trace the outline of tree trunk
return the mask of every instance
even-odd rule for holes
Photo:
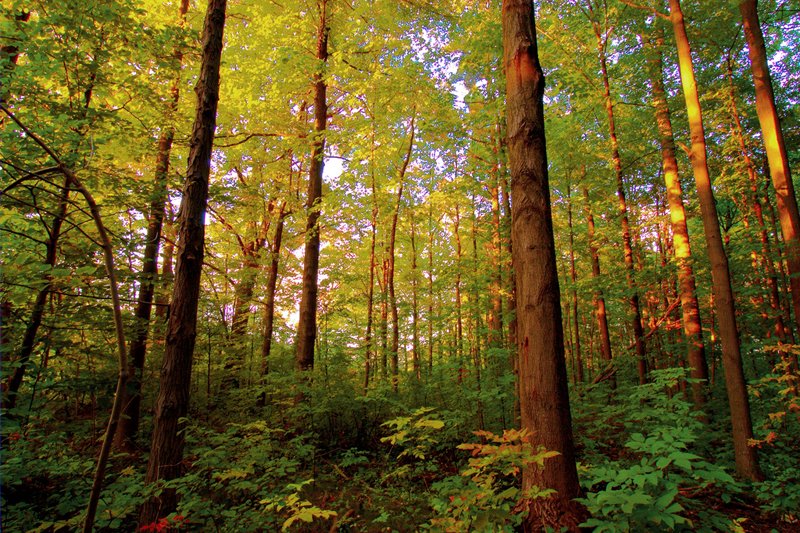
[[[594,293],[595,316],[600,337],[600,346],[602,359],[609,364],[612,359],[612,352],[605,300],[602,289],[597,288]],[[590,202],[588,188],[584,186],[583,191],[585,202],[585,210],[587,218],[587,234],[589,242],[590,253],[592,265],[592,278],[598,283],[601,274],[598,249],[595,237],[595,223]],[[615,382],[612,377],[612,387]]]
[[[285,220],[289,213],[286,210],[286,201],[283,201],[280,206],[274,235],[270,252],[271,256],[270,267],[268,275],[266,294],[267,299],[265,304],[263,338],[261,353],[262,375],[266,375],[269,371],[269,363],[271,352],[274,323],[276,290],[279,271],[280,257]]]
[[[760,469],[755,448],[748,446],[748,440],[753,438],[748,395],[743,371],[735,312],[735,306],[727,258],[722,241],[708,169],[705,136],[699,98],[697,90],[689,43],[679,0],[670,0],[670,14],[678,50],[678,61],[689,121],[692,145],[690,158],[696,182],[709,259],[711,263],[712,286],[722,349],[726,385],[731,414],[736,469],[740,476],[753,480],[760,480],[764,477]]]
[[[575,530],[586,516],[585,510],[573,500],[581,494],[578,482],[572,433],[558,281],[547,168],[543,110],[544,76],[538,59],[533,4],[527,0],[504,0],[502,11],[502,25],[506,79],[506,108],[509,160],[512,183],[512,216],[513,266],[516,276],[518,307],[518,340],[522,426],[529,430],[532,444],[560,454],[546,461],[543,467],[529,466],[523,470],[523,490],[535,486],[557,490],[556,495],[528,502],[530,512],[523,523],[526,531],[541,531],[545,526]]]
[[[608,122],[612,153],[612,161],[615,173],[623,244],[626,279],[629,295],[629,302],[637,361],[639,384],[647,383],[647,366],[644,337],[638,290],[634,277],[634,262],[632,240],[619,146],[616,130],[615,118],[613,104],[611,97],[606,55],[607,35],[603,32],[599,23],[592,20],[597,40],[603,85],[603,93]]]
[[[786,249],[786,255],[790,278],[792,301],[797,327],[800,328],[800,215],[790,171],[785,143],[776,107],[763,36],[758,16],[756,0],[743,0],[739,5],[749,52],[756,99],[756,108],[767,156],[772,183],[775,188],[779,220]]]
[[[146,354],[155,285],[157,276],[158,257],[166,202],[168,194],[168,176],[170,156],[175,130],[171,121],[160,135],[156,161],[152,200],[149,207],[148,222],[140,284],[135,313],[136,325],[129,350],[128,380],[123,403],[123,413],[116,431],[114,445],[116,449],[131,451],[135,448],[135,441],[139,427],[143,370]],[[172,114],[176,113],[180,92],[180,67],[183,57],[182,49],[176,48],[174,54],[177,65],[177,73],[170,90],[171,99],[168,104],[168,113]],[[189,3],[188,0],[182,0],[179,9],[179,25],[183,26]]]
[[[188,159],[186,183],[180,208],[176,273],[166,337],[166,345],[154,418],[154,429],[145,482],[152,484],[159,480],[168,481],[181,475],[185,436],[180,422],[188,413],[193,351],[196,338],[197,313],[204,251],[204,229],[212,149],[219,92],[221,56],[225,21],[226,0],[209,0],[202,37],[203,53],[199,80],[195,89],[198,99]],[[159,496],[149,500],[142,505],[139,516],[139,525],[148,525],[173,511],[177,502],[175,489],[164,489]]]
[[[457,201],[455,207],[455,216],[453,222],[453,234],[456,242],[455,289],[456,319],[456,358],[458,366],[458,383],[462,384],[465,371],[465,367],[463,357],[463,325],[461,284],[462,286],[462,266],[461,262],[462,256],[462,246],[460,232],[460,211]]]
[[[419,347],[419,337],[418,324],[419,320],[418,297],[418,274],[416,238],[416,227],[413,212],[410,219],[411,225],[411,247],[412,255],[411,259],[412,291],[412,365],[414,377],[418,382],[421,378],[421,373]]]
[[[662,160],[662,167],[666,188],[673,238],[673,247],[677,265],[677,271],[682,313],[682,322],[687,351],[687,359],[691,369],[691,377],[700,381],[692,384],[692,398],[697,409],[702,409],[705,402],[706,389],[708,382],[708,368],[702,334],[702,330],[693,269],[691,262],[691,250],[678,168],[672,124],[663,81],[663,62],[662,57],[663,35],[659,29],[653,47],[651,81],[652,93],[659,132]]]
[[[325,132],[327,128],[327,87],[323,72],[328,58],[328,38],[329,34],[327,6],[329,0],[318,0],[317,4],[319,20],[317,31],[317,40],[316,57],[319,61],[319,70],[314,73],[314,137],[309,172],[309,181],[306,207],[307,217],[302,288],[296,344],[296,367],[300,370],[309,370],[313,368],[316,327],[320,241],[320,229],[318,221],[320,214],[322,194],[322,179],[324,164]]]
[[[573,209],[571,197],[571,184],[568,183],[567,190],[568,223],[569,233],[570,278],[572,283],[571,294],[571,310],[574,326],[573,356],[575,363],[575,379],[578,384],[584,382],[584,371],[581,350],[581,345],[578,308],[577,277],[574,243],[573,216]]]
[[[365,338],[366,349],[365,362],[364,392],[367,393],[370,379],[370,374],[375,371],[372,364],[375,354],[373,348],[373,326],[374,304],[374,290],[375,280],[376,258],[375,250],[376,246],[377,228],[377,219],[379,211],[375,179],[375,142],[374,119],[372,123],[373,129],[371,139],[370,170],[372,200],[373,202],[370,226],[371,231],[370,250],[370,267],[367,308],[367,322]]]

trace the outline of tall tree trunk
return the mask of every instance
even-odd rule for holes
[[[458,383],[462,384],[465,367],[463,357],[463,328],[462,305],[462,294],[461,290],[462,280],[462,246],[460,232],[460,212],[458,203],[456,201],[455,208],[455,216],[453,222],[453,234],[455,238],[456,245],[455,286],[456,322],[456,358],[458,366]]]
[[[396,393],[398,385],[399,332],[399,319],[394,280],[395,268],[395,256],[396,234],[406,172],[411,159],[415,136],[415,116],[412,116],[409,128],[409,139],[403,162],[397,173],[398,190],[395,208],[392,219],[389,242],[387,249],[388,264],[387,277],[389,304],[391,309],[392,327],[392,337],[390,349],[392,380],[392,388]]]
[[[789,166],[786,147],[780,122],[776,107],[763,36],[758,16],[756,0],[743,0],[739,5],[749,52],[756,99],[756,108],[768,160],[770,173],[775,190],[780,224],[786,248],[787,263],[789,270],[793,307],[798,328],[800,328],[800,215]]]
[[[371,230],[370,251],[370,267],[367,308],[367,322],[365,338],[366,349],[365,360],[365,367],[364,390],[366,395],[369,386],[370,374],[375,371],[372,364],[375,356],[373,345],[374,290],[375,280],[376,258],[375,254],[377,231],[377,219],[379,211],[375,178],[375,149],[376,145],[375,141],[374,120],[372,120],[372,127],[370,161],[370,168],[371,190],[373,206],[372,206],[370,226]]]
[[[787,326],[784,320],[781,303],[778,276],[773,260],[773,253],[764,217],[763,209],[758,184],[758,177],[756,168],[746,144],[736,99],[736,94],[733,75],[733,60],[729,57],[727,63],[727,72],[729,83],[731,110],[731,117],[733,124],[733,132],[738,144],[747,171],[750,188],[750,199],[758,227],[761,247],[761,262],[765,269],[769,303],[775,323],[774,330],[777,337],[781,342],[794,342],[792,331]],[[783,356],[794,360],[794,365],[789,366],[796,366],[796,354],[789,354],[784,352]]]
[[[434,289],[433,251],[434,241],[433,214],[433,207],[429,200],[429,210],[428,214],[429,230],[428,257],[428,342],[428,359],[427,363],[428,369],[428,376],[432,375],[433,367],[434,338],[433,333],[433,329]]]
[[[174,272],[173,267],[176,235],[175,216],[171,202],[166,202],[167,209],[165,216],[164,226],[162,229],[163,239],[165,242],[162,253],[161,270],[158,289],[156,297],[156,317],[166,320],[168,318],[169,304],[169,298],[173,286],[174,278]]]
[[[602,359],[608,363],[612,361],[612,352],[605,300],[602,289],[597,288],[594,293],[595,316],[600,337],[600,346]],[[585,210],[587,218],[587,233],[589,244],[592,267],[592,278],[598,283],[601,273],[598,249],[595,237],[595,223],[590,202],[588,188],[584,186],[583,191],[585,202]]]
[[[263,337],[261,352],[262,375],[266,375],[269,371],[269,364],[271,353],[274,324],[275,306],[276,293],[280,262],[280,255],[282,243],[285,220],[289,214],[286,210],[286,201],[283,201],[280,206],[274,235],[270,252],[271,256],[270,267],[268,275],[266,294],[267,299],[265,303]]]
[[[527,0],[503,0],[502,25],[506,79],[506,108],[509,160],[512,183],[512,238],[514,245],[513,267],[515,272],[518,302],[518,340],[522,426],[529,430],[532,444],[560,454],[544,462],[544,467],[528,466],[523,470],[523,490],[535,486],[557,490],[556,495],[527,502],[530,511],[524,522],[525,531],[540,531],[546,526],[576,530],[586,515],[585,510],[573,500],[580,495],[571,425],[560,303],[547,167],[543,109],[544,77],[538,58],[533,3]]]
[[[573,354],[575,362],[575,379],[578,384],[584,382],[584,370],[581,350],[580,327],[578,311],[577,275],[574,244],[573,213],[573,207],[571,197],[571,184],[568,184],[567,193],[568,220],[569,234],[570,276],[572,284],[571,293],[571,310],[575,331],[574,331]]]
[[[691,51],[685,27],[684,19],[679,0],[670,0],[670,14],[678,50],[678,58],[681,80],[688,114],[692,144],[690,157],[696,182],[712,275],[712,286],[722,349],[726,385],[731,414],[734,451],[737,472],[746,479],[759,480],[764,477],[760,469],[755,448],[747,445],[753,435],[748,396],[742,365],[733,294],[727,257],[723,245],[707,163],[706,146],[702,115],[692,62]]]
[[[327,87],[323,72],[328,58],[328,0],[317,0],[318,18],[316,57],[319,61],[319,69],[314,74],[314,135],[309,172],[309,181],[306,207],[307,217],[302,288],[296,344],[296,365],[299,370],[309,370],[313,368],[317,310],[319,257],[320,247],[320,229],[318,221],[320,214],[322,194],[322,179],[324,164],[325,132],[327,128]]]
[[[221,56],[225,21],[226,0],[209,0],[202,37],[203,53],[199,79],[195,90],[198,99],[187,167],[187,176],[180,208],[176,273],[166,337],[166,345],[154,418],[154,428],[145,482],[152,484],[159,480],[168,481],[181,475],[185,435],[180,422],[188,413],[193,352],[196,338],[197,315],[204,250],[204,226],[209,183],[210,165],[219,93]],[[174,510],[177,500],[175,489],[164,489],[160,495],[149,500],[142,505],[139,516],[140,525],[151,524]]]
[[[662,58],[663,34],[659,28],[653,45],[652,58],[651,87],[659,132],[662,160],[662,169],[665,182],[673,237],[673,249],[677,264],[677,271],[682,313],[682,322],[688,362],[691,367],[691,377],[699,381],[692,384],[692,398],[697,409],[702,409],[705,402],[706,389],[708,382],[708,366],[706,358],[693,269],[690,243],[677,160],[672,124],[663,81],[663,62]]]
[[[411,259],[412,279],[412,365],[414,377],[418,382],[421,378],[421,373],[419,347],[419,337],[418,324],[419,320],[418,297],[418,271],[417,258],[416,235],[416,226],[414,217],[412,212],[410,219],[411,225],[411,247],[412,255]]]
[[[177,47],[174,52],[177,71],[170,90],[170,100],[166,106],[169,117],[168,124],[160,135],[156,160],[152,198],[148,214],[148,225],[145,244],[140,284],[135,313],[136,325],[129,350],[128,380],[124,394],[123,411],[114,439],[114,448],[122,450],[133,451],[139,427],[141,403],[142,381],[157,274],[159,248],[168,192],[168,174],[171,151],[175,130],[171,119],[177,108],[180,95],[180,69],[184,53]],[[179,25],[183,26],[189,6],[188,0],[182,0],[179,9]]]
[[[624,255],[626,279],[629,295],[629,303],[637,362],[638,375],[640,384],[647,383],[647,363],[639,296],[634,277],[634,260],[631,233],[619,145],[617,136],[614,110],[610,90],[610,84],[607,66],[606,48],[608,40],[608,36],[598,21],[592,20],[592,24],[596,35],[603,85],[603,93],[608,122],[612,153],[612,161],[615,172]]]

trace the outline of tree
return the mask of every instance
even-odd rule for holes
[[[199,78],[195,90],[198,98],[188,160],[186,179],[179,214],[178,247],[174,286],[170,306],[170,313],[166,336],[166,345],[154,418],[154,429],[145,481],[150,484],[160,480],[169,481],[182,473],[182,460],[185,437],[181,425],[188,411],[192,364],[196,336],[197,314],[205,240],[205,214],[208,197],[210,168],[219,94],[221,56],[226,15],[226,0],[209,0],[204,24],[202,40],[203,52]],[[140,509],[139,522],[144,525],[150,524],[173,510],[176,504],[175,489],[164,489],[160,495],[147,501]]]
[[[711,262],[712,284],[722,346],[726,385],[731,415],[734,448],[737,472],[743,477],[754,480],[764,479],[760,469],[755,448],[747,444],[753,437],[752,424],[747,389],[742,366],[739,335],[736,320],[736,314],[727,256],[723,245],[708,168],[704,126],[692,61],[691,50],[686,31],[683,14],[679,0],[670,0],[670,16],[676,40],[680,73],[689,121],[691,136],[691,161],[701,208],[708,257]]]
[[[328,10],[328,0],[317,0],[318,18],[316,52],[316,57],[319,63],[313,75],[314,85],[314,134],[309,172],[309,180],[306,206],[307,214],[302,292],[299,310],[299,318],[296,342],[296,365],[299,370],[310,370],[314,363],[314,347],[317,331],[316,315],[317,311],[320,234],[319,219],[320,215],[322,192],[322,178],[324,167],[325,133],[327,126],[328,105],[326,97],[327,85],[324,68],[328,58],[329,19]]]
[[[800,215],[790,169],[784,137],[776,107],[764,40],[757,12],[757,0],[743,0],[739,5],[748,47],[756,99],[756,109],[760,125],[773,185],[775,190],[781,230],[787,248],[786,253],[791,285],[791,294],[796,323],[800,329]],[[795,373],[797,371],[797,355],[792,358]]]
[[[503,58],[506,76],[506,95],[509,168],[511,175],[513,266],[516,275],[517,333],[522,427],[530,429],[534,444],[559,453],[542,467],[528,466],[523,473],[523,490],[535,487],[556,490],[554,496],[529,502],[530,513],[525,522],[525,530],[534,531],[546,527],[578,529],[584,515],[583,508],[572,500],[580,495],[572,433],[563,336],[547,167],[543,109],[544,77],[538,58],[533,3],[526,0],[504,0],[502,9]]]
[[[165,215],[165,205],[168,195],[168,174],[175,129],[171,122],[172,116],[167,116],[169,123],[164,127],[158,141],[152,199],[148,213],[148,222],[140,284],[135,313],[137,321],[129,352],[128,382],[125,392],[124,411],[115,436],[115,448],[131,451],[139,429],[142,383],[142,378],[150,326],[150,321],[158,269],[158,258],[163,222]],[[173,115],[177,109],[180,92],[180,68],[184,54],[180,47],[176,47],[174,54],[176,63],[176,72],[170,91],[170,99],[167,105],[168,112]],[[179,9],[179,25],[183,25],[188,8],[188,0],[182,0]]]

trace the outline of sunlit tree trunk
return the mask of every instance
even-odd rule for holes
[[[547,526],[559,529],[565,527],[576,531],[586,515],[584,509],[573,500],[580,495],[572,434],[558,282],[547,167],[543,110],[544,76],[538,60],[533,5],[529,0],[505,0],[502,7],[503,59],[506,75],[506,108],[509,162],[512,184],[512,234],[518,305],[518,340],[522,426],[530,431],[532,444],[560,453],[545,462],[543,467],[529,466],[523,470],[523,490],[534,486],[557,490],[554,496],[528,501],[529,513],[524,522],[525,531],[538,531]]]
[[[306,208],[307,216],[303,276],[296,346],[296,367],[300,370],[310,370],[314,363],[314,352],[317,324],[318,277],[320,244],[320,228],[318,222],[320,214],[322,194],[322,179],[324,164],[325,132],[327,128],[327,118],[328,108],[326,95],[327,87],[323,72],[328,56],[328,38],[329,34],[328,15],[328,0],[317,0],[318,19],[316,51],[316,58],[319,62],[319,69],[313,73],[314,85],[314,138],[309,169],[309,179]]]
[[[709,259],[711,263],[712,285],[721,344],[726,385],[731,414],[736,470],[743,477],[754,480],[760,480],[764,477],[760,469],[755,448],[748,445],[748,440],[753,438],[752,426],[748,396],[742,365],[738,332],[735,313],[735,306],[727,258],[723,245],[707,163],[705,135],[689,43],[679,0],[670,0],[670,15],[677,45],[680,73],[686,104],[691,136],[691,161],[696,182]]]
[[[758,16],[756,0],[744,0],[739,5],[747,41],[756,97],[756,108],[766,152],[773,185],[775,189],[780,225],[786,247],[786,255],[789,272],[793,307],[797,326],[800,328],[800,214],[789,165],[787,151],[779,118],[776,107],[763,36]],[[792,360],[794,371],[797,372],[797,357],[794,353]]]
[[[677,160],[672,124],[663,81],[663,64],[662,55],[663,37],[662,32],[658,30],[652,52],[651,88],[659,133],[662,161],[662,170],[665,182],[673,240],[673,248],[677,266],[678,282],[682,313],[682,322],[687,351],[687,359],[691,369],[691,377],[700,381],[692,384],[692,395],[695,406],[700,410],[705,402],[706,388],[708,381],[708,368],[702,334],[702,330],[693,269],[690,243]]]
[[[202,60],[200,74],[195,91],[198,99],[189,153],[185,186],[179,217],[178,244],[175,284],[171,301],[171,311],[166,333],[166,345],[154,418],[154,428],[145,482],[151,484],[159,480],[171,480],[181,475],[185,434],[182,430],[181,421],[188,413],[192,363],[196,334],[197,315],[204,250],[205,214],[208,195],[211,156],[219,94],[220,68],[226,7],[226,0],[209,0],[202,38]],[[175,489],[164,489],[159,496],[150,499],[141,506],[139,517],[139,525],[149,525],[174,510],[176,503]]]

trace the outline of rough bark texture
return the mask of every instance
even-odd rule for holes
[[[152,197],[148,214],[148,222],[140,284],[135,313],[136,325],[129,352],[128,382],[125,391],[126,398],[123,404],[123,414],[118,425],[114,443],[116,449],[133,450],[139,426],[142,382],[142,376],[146,353],[157,273],[157,263],[168,190],[168,175],[170,155],[175,131],[173,125],[167,124],[159,138]],[[179,99],[180,71],[183,55],[181,49],[176,49],[175,54],[178,71],[170,90],[171,99],[168,104],[168,110],[171,114],[176,111]],[[182,0],[179,9],[180,24],[183,24],[188,8],[189,0]]]
[[[306,206],[308,213],[307,217],[302,288],[296,344],[296,367],[300,370],[309,370],[313,368],[318,294],[318,280],[320,241],[320,230],[318,221],[320,214],[320,205],[322,197],[322,178],[324,166],[325,133],[327,126],[327,88],[323,70],[328,57],[328,39],[329,31],[327,17],[327,0],[319,0],[318,5],[319,17],[316,56],[320,63],[320,70],[314,73],[314,139],[309,170],[309,180]]]
[[[149,483],[173,479],[181,474],[185,438],[180,421],[188,413],[192,363],[196,334],[197,314],[204,250],[204,225],[209,183],[210,164],[219,94],[220,68],[225,20],[226,0],[209,0],[202,38],[203,51],[200,75],[195,91],[198,99],[191,140],[186,179],[179,215],[176,273],[166,337],[166,345],[154,418],[154,430],[145,482]],[[176,503],[176,491],[165,489],[160,495],[143,504],[139,517],[140,526],[150,524],[174,510]]]
[[[696,182],[709,259],[711,264],[712,286],[721,343],[727,393],[730,406],[736,469],[740,476],[754,480],[764,479],[757,458],[756,450],[747,443],[753,436],[748,396],[742,365],[738,331],[736,321],[734,300],[727,257],[723,245],[707,163],[706,146],[702,115],[692,62],[691,51],[685,27],[684,19],[679,0],[670,0],[670,15],[676,40],[681,80],[686,103],[692,144],[690,157]]]
[[[530,511],[524,526],[527,531],[538,531],[549,525],[558,531],[562,526],[576,531],[586,512],[574,499],[580,495],[575,459],[568,394],[559,290],[551,214],[543,113],[544,76],[538,59],[533,4],[528,0],[504,0],[502,11],[502,24],[506,86],[508,149],[512,188],[512,215],[513,267],[516,274],[520,396],[522,426],[530,431],[533,445],[560,452],[556,457],[546,461],[543,468],[527,467],[523,474],[523,490],[535,486],[557,490],[554,496],[529,502]]]
[[[662,160],[662,167],[667,193],[667,200],[673,237],[673,248],[677,266],[678,282],[682,313],[682,322],[687,351],[687,359],[691,369],[691,377],[702,381],[692,384],[692,395],[695,406],[700,410],[705,402],[705,391],[708,380],[708,368],[704,347],[695,280],[691,260],[691,250],[678,168],[672,124],[663,81],[663,64],[661,48],[663,44],[663,36],[657,34],[652,57],[651,87],[659,132]]]

